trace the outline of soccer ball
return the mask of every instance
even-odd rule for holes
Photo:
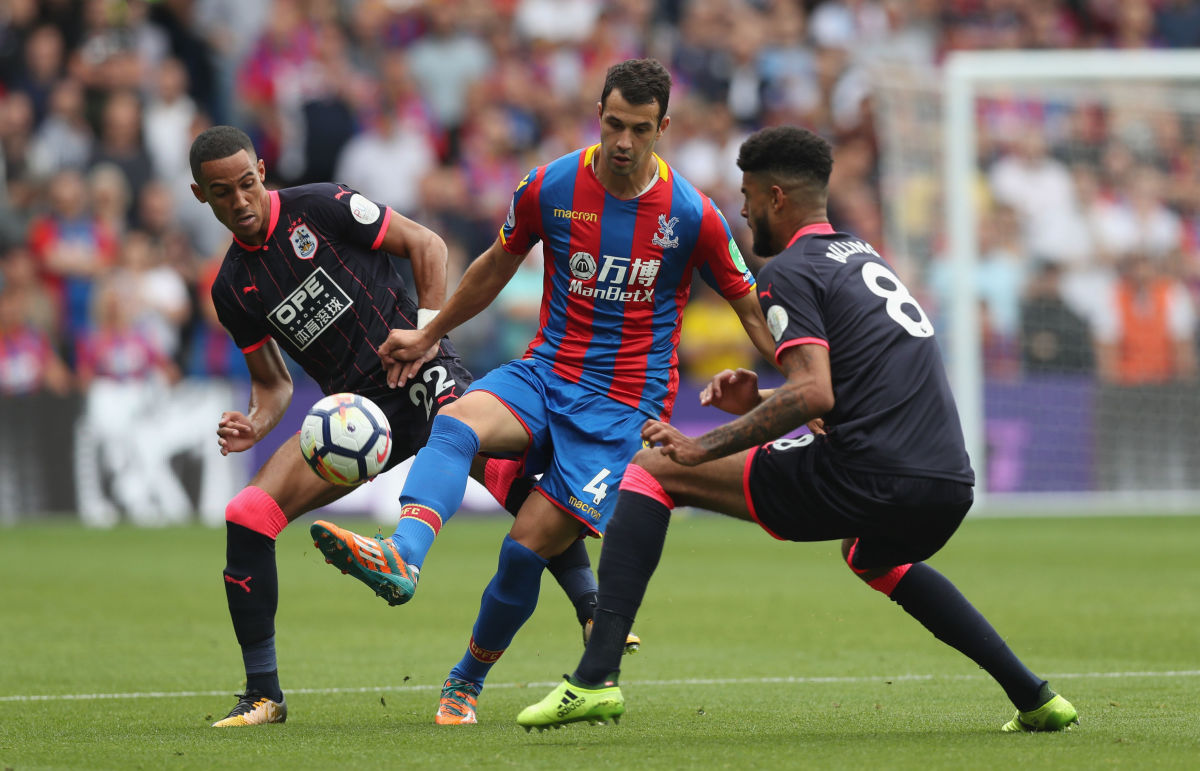
[[[311,407],[302,423],[299,439],[303,457],[316,474],[329,483],[351,487],[376,476],[386,465],[392,448],[390,424],[381,409],[371,400],[358,394],[340,393],[323,397]]]

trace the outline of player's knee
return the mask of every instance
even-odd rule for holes
[[[274,539],[288,523],[288,519],[276,501],[267,493],[259,487],[248,485],[239,492],[228,504],[225,511],[226,522],[236,524]]]

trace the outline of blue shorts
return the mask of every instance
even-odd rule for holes
[[[602,535],[615,508],[619,485],[625,469],[635,453],[643,447],[641,428],[647,417],[635,409],[589,389],[563,379],[546,365],[531,359],[509,362],[475,381],[467,391],[485,391],[501,401],[524,426],[530,438],[530,444],[523,458],[524,474],[543,474],[536,487],[546,498],[579,521],[594,535]]]

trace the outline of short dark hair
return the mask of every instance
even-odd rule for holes
[[[832,147],[828,141],[810,130],[794,126],[776,126],[759,130],[746,139],[740,147],[737,164],[743,172],[767,174],[782,179],[799,181],[823,190],[827,188],[833,164]]]
[[[189,155],[190,168],[194,180],[200,184],[200,169],[202,164],[209,161],[222,159],[234,155],[240,150],[245,150],[251,161],[258,160],[252,141],[246,133],[233,126],[219,125],[208,128],[198,135],[192,143]]]
[[[614,89],[619,90],[623,98],[632,105],[642,105],[657,102],[659,108],[658,119],[660,125],[667,110],[672,83],[670,74],[660,62],[654,59],[634,59],[625,61],[610,67],[607,73],[601,97],[601,105],[606,105],[607,98]]]

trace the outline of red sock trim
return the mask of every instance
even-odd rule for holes
[[[512,485],[519,474],[520,464],[517,460],[493,458],[486,461],[484,472],[484,486],[493,497],[499,502],[501,506],[505,506]]]
[[[442,526],[443,522],[439,514],[431,508],[420,504],[412,503],[403,506],[401,514],[401,519],[410,518],[418,520],[429,526],[436,538]]]
[[[912,562],[895,567],[885,575],[867,582],[869,586],[889,597],[896,586],[912,566]],[[851,570],[860,575],[866,573],[868,569],[857,569],[853,563],[853,557],[859,542],[857,538],[848,551],[846,561]]]
[[[226,510],[226,520],[242,526],[273,539],[287,526],[289,520],[272,497],[260,488],[253,486],[246,486],[228,504]]]
[[[885,575],[881,577],[868,582],[868,585],[886,595],[890,596],[896,586],[913,565],[909,563],[894,568]]]
[[[471,656],[482,663],[489,664],[495,663],[502,655],[505,650],[495,651],[487,650],[479,646],[472,635],[469,644],[469,652]]]
[[[627,490],[647,496],[663,504],[669,509],[673,509],[675,505],[672,499],[665,491],[660,482],[642,467],[635,464],[630,464],[625,471],[618,489]]]

